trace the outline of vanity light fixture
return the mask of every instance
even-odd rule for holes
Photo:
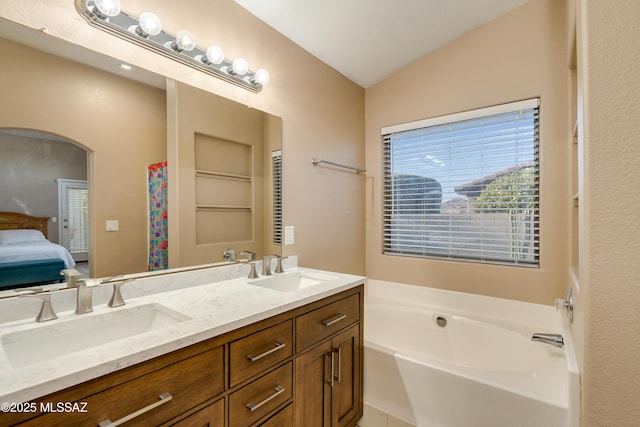
[[[210,46],[207,50],[205,55],[198,55],[194,58],[208,65],[217,65],[221,64],[224,60],[224,55],[223,51],[220,47],[216,46]]]
[[[145,12],[140,15],[138,25],[134,25],[128,28],[129,31],[133,32],[141,37],[146,38],[157,35],[162,31],[162,25],[160,19],[154,14],[150,12]]]
[[[109,17],[117,16],[121,12],[121,8],[119,0],[95,0],[93,7],[93,13],[101,19],[108,20]]]
[[[182,30],[177,33],[175,40],[172,42],[168,42],[166,46],[178,52],[182,52],[184,51],[188,52],[193,50],[196,46],[195,41],[193,36],[188,30]]]
[[[270,79],[268,71],[264,69],[259,69],[255,72],[250,71],[247,61],[243,58],[237,58],[232,61],[225,58],[223,51],[220,47],[213,45],[204,50],[197,46],[193,34],[186,30],[182,30],[173,35],[163,30],[160,18],[151,12],[144,12],[138,18],[121,10],[120,0],[75,0],[76,9],[83,18],[91,25],[113,35],[200,71],[241,87],[255,93],[260,92]]]
[[[232,62],[231,66],[225,67],[223,68],[228,74],[233,75],[244,76],[248,72],[249,68],[247,61],[243,58],[237,58]]]

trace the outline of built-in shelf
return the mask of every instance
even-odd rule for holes
[[[253,207],[249,206],[241,206],[219,205],[197,205],[196,210],[219,211],[224,211],[247,212],[251,212]]]
[[[233,174],[217,172],[213,171],[201,170],[196,170],[196,176],[199,177],[211,178],[234,179],[241,180],[249,182],[253,181],[251,176]]]

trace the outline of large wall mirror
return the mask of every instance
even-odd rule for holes
[[[66,248],[85,276],[106,277],[160,269],[222,262],[226,248],[255,253],[258,260],[263,254],[280,253],[281,163],[282,159],[282,119],[144,70],[123,71],[117,61],[52,38],[0,19],[0,55],[11,60],[0,69],[0,88],[3,94],[0,113],[0,230],[40,228],[32,218],[45,218],[46,240]],[[17,263],[16,277],[27,276],[31,255],[18,260],[9,245],[20,243],[15,234],[29,241],[29,233],[4,234],[6,255],[0,250],[0,284],[4,264]],[[0,285],[0,296],[16,296],[16,287],[31,286],[31,282]],[[91,67],[77,58],[91,58]]]

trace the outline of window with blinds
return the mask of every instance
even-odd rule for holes
[[[273,197],[273,245],[282,245],[282,150],[272,151]]]
[[[74,188],[68,187],[67,192],[67,230],[69,234],[68,248],[70,253],[88,252],[88,199],[88,192],[86,188]]]
[[[385,254],[513,264],[527,266],[539,266],[539,99],[531,99],[487,108],[382,128],[383,163],[383,250]]]

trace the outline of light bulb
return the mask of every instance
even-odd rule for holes
[[[217,64],[215,65],[222,63],[224,59],[224,55],[223,51],[220,47],[216,46],[211,46],[207,49],[206,53],[206,57],[209,63],[212,64]]]
[[[266,85],[270,80],[270,76],[269,72],[265,69],[259,69],[255,72],[255,76],[253,78],[253,82],[257,84],[264,85]]]
[[[139,35],[143,37],[153,36],[157,35],[161,32],[162,28],[162,24],[159,18],[154,14],[150,12],[145,12],[140,15],[139,22],[138,26],[134,27],[135,32]]]
[[[241,76],[247,73],[249,69],[249,67],[247,61],[243,58],[236,58],[233,62],[230,70],[230,74],[236,74]]]
[[[171,48],[179,52],[184,51],[190,51],[194,49],[196,45],[193,35],[189,31],[185,30],[182,30],[177,33],[175,41],[171,44]]]
[[[94,3],[95,7],[97,10],[97,14],[101,17],[113,17],[118,15],[121,11],[121,6],[119,0],[95,0]]]

